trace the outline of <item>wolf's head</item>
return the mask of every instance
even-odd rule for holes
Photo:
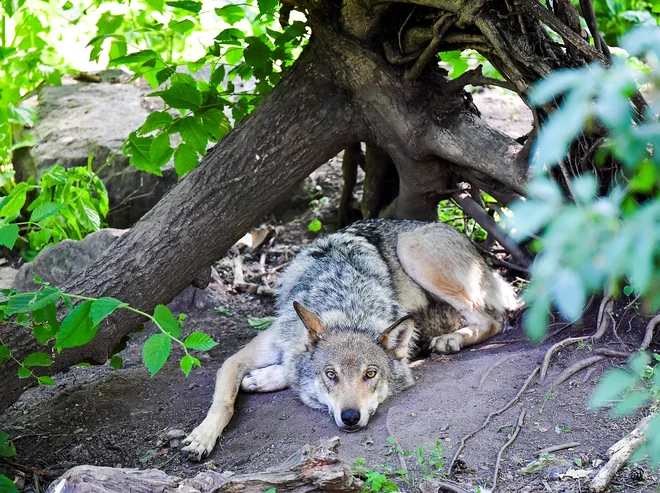
[[[337,323],[327,322],[323,323],[319,317],[307,310],[295,301],[294,308],[307,329],[311,351],[305,365],[306,379],[312,379],[301,389],[301,397],[305,400],[305,393],[314,400],[327,407],[339,428],[348,431],[355,431],[365,427],[380,403],[388,397],[413,385],[412,375],[407,363],[409,347],[414,331],[414,324],[410,316],[400,318],[379,335],[370,327],[362,327],[358,330],[352,330],[340,316]]]

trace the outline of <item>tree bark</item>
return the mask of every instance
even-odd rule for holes
[[[145,312],[151,312],[157,304],[169,302],[219,258],[240,238],[253,222],[261,217],[315,169],[334,156],[348,143],[356,140],[352,134],[361,126],[343,92],[337,90],[327,66],[318,63],[318,45],[312,41],[300,58],[258,108],[211,150],[196,169],[187,176],[106,253],[60,287],[65,292],[95,297],[111,296]],[[55,363],[40,373],[52,375],[82,361],[104,363],[115,346],[141,322],[140,317],[121,309],[101,326],[94,340],[85,346],[65,350],[55,358]],[[0,337],[19,360],[32,352],[45,350],[23,327],[8,325],[0,327]],[[32,382],[18,379],[15,366],[7,361],[0,372],[0,411],[11,405]]]

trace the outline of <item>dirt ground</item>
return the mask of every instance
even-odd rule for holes
[[[215,373],[221,362],[259,332],[248,324],[247,318],[273,315],[273,297],[233,292],[231,258],[240,253],[237,246],[216,266],[223,283],[215,285],[219,312],[206,307],[193,309],[184,323],[185,330],[209,332],[220,344],[201,358],[203,366],[185,379],[174,356],[153,379],[140,362],[141,343],[154,331],[153,326],[135,334],[121,355],[125,363],[120,371],[104,367],[76,367],[56,377],[56,388],[32,389],[0,417],[0,428],[11,434],[19,453],[12,461],[13,467],[25,475],[25,492],[43,491],[49,482],[65,470],[79,464],[160,469],[185,478],[210,468],[230,474],[255,472],[280,463],[306,443],[339,434],[341,442],[340,454],[347,460],[364,459],[369,469],[398,468],[398,459],[388,438],[393,433],[405,451],[416,451],[407,460],[411,483],[399,485],[406,491],[413,491],[426,474],[439,472],[416,458],[419,447],[425,460],[437,449],[447,464],[463,436],[480,427],[487,415],[510,401],[542,359],[549,346],[567,336],[592,333],[598,302],[593,302],[583,324],[571,326],[557,322],[549,330],[564,330],[537,347],[527,343],[519,326],[484,344],[450,356],[436,356],[414,363],[416,386],[384,403],[363,432],[348,434],[340,431],[327,414],[307,408],[289,390],[267,394],[239,394],[235,416],[210,457],[200,464],[188,461],[177,451],[180,437],[202,421],[212,397]],[[563,369],[590,355],[590,345],[571,346],[559,352],[544,383],[535,378],[520,400],[467,442],[455,480],[471,490],[491,486],[496,457],[523,409],[527,412],[520,434],[503,455],[497,491],[510,492],[587,492],[589,478],[572,479],[569,469],[585,471],[592,476],[606,458],[607,448],[634,428],[639,416],[616,421],[605,412],[590,412],[586,405],[601,374],[618,361],[608,359],[596,365],[594,372],[582,372],[553,389],[550,384]],[[340,163],[336,158],[312,175],[326,200],[289,216],[285,222],[270,220],[277,229],[276,238],[259,253],[241,250],[248,273],[258,272],[263,251],[266,272],[288,261],[315,237],[306,226],[316,216],[324,223],[324,232],[330,231],[341,183]],[[515,137],[525,134],[531,125],[528,111],[519,101],[494,90],[475,95],[475,101],[491,124]],[[631,468],[625,468],[617,477],[611,491],[638,492],[658,491],[659,476],[644,468],[641,482]],[[620,336],[630,349],[638,344],[645,320],[633,308],[616,312]],[[537,473],[523,474],[519,471],[535,459],[539,449],[575,441],[581,445],[555,453],[555,458]],[[598,346],[622,350],[621,343],[609,334]],[[262,282],[273,283],[275,275],[264,277]],[[484,377],[496,362],[501,364]]]

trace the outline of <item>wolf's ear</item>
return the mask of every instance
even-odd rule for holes
[[[316,345],[320,339],[322,339],[325,333],[325,330],[320,320],[316,315],[304,308],[301,304],[294,300],[293,305],[296,312],[308,331],[309,337],[312,344]]]
[[[402,359],[407,356],[409,349],[409,345],[414,333],[414,322],[411,315],[406,315],[396,321],[381,334],[378,339],[378,343],[390,354],[397,359]]]

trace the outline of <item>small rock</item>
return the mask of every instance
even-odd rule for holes
[[[175,449],[179,448],[181,441],[178,439],[172,439],[170,442],[170,448]]]
[[[165,435],[165,439],[170,440],[176,439],[180,439],[186,436],[186,434],[184,430],[178,429],[171,429],[167,431]]]

